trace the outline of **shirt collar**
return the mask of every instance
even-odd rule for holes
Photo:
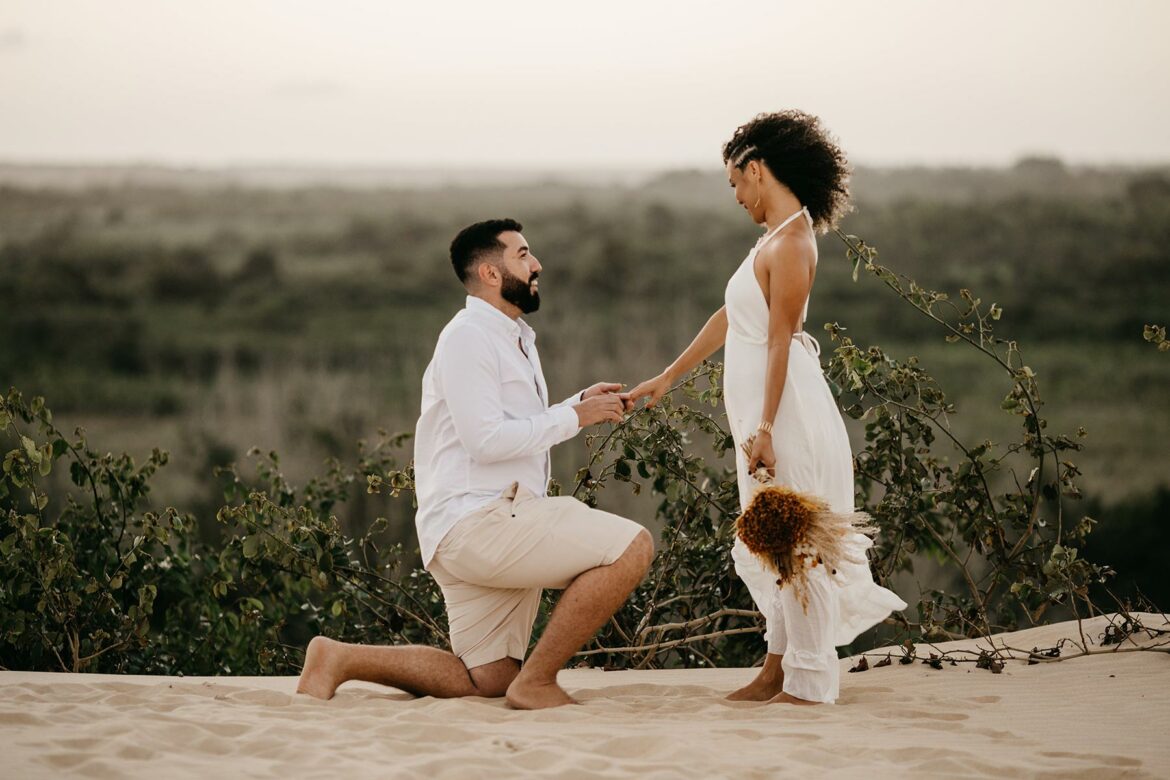
[[[520,319],[513,320],[494,306],[480,298],[469,295],[466,299],[466,309],[470,312],[480,316],[495,329],[511,338],[522,337],[527,341],[535,341],[535,332],[524,320]]]

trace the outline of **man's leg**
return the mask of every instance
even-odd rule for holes
[[[527,631],[506,630],[514,623],[522,623],[530,628],[539,608],[540,590],[483,588],[461,580],[447,571],[439,559],[444,555],[436,555],[429,570],[443,592],[454,652],[419,645],[389,646],[347,644],[320,637],[313,639],[308,648],[298,690],[323,699],[329,699],[340,684],[347,680],[356,679],[392,686],[416,695],[443,698],[469,696],[502,697],[518,672],[529,638]]]
[[[590,569],[577,576],[564,591],[543,634],[520,672],[507,688],[507,700],[511,706],[521,709],[537,709],[572,703],[572,699],[556,682],[557,673],[580,647],[617,611],[644,576],[653,558],[653,542],[648,532],[641,530],[619,558],[611,564]]]
[[[310,642],[296,692],[322,699],[330,699],[339,685],[348,680],[362,680],[398,688],[415,695],[448,698],[468,696],[502,697],[519,671],[519,662],[511,658],[505,658],[469,669],[451,652],[424,646],[383,646],[348,644],[318,636]]]

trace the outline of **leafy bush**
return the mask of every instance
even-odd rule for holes
[[[401,437],[381,440],[351,472],[334,463],[326,475],[297,492],[282,479],[274,453],[258,462],[259,487],[249,487],[229,468],[228,495],[240,499],[218,513],[228,531],[226,544],[216,548],[197,539],[195,519],[170,507],[158,513],[147,508],[151,478],[168,460],[157,449],[141,466],[125,455],[97,454],[80,428],[71,439],[59,432],[41,398],[27,401],[14,389],[0,401],[0,431],[16,446],[5,454],[0,489],[0,665],[7,668],[126,673],[245,674],[288,672],[298,667],[303,644],[316,632],[369,641],[442,641],[441,601],[430,577],[410,572],[401,583],[391,579],[402,548],[379,548],[375,529],[360,541],[343,537],[330,510],[370,473],[392,468],[391,447],[401,444]],[[72,488],[51,503],[46,482],[58,470],[67,468]]]
[[[255,474],[224,468],[226,504],[217,512],[224,542],[216,547],[196,538],[194,518],[171,507],[158,511],[149,506],[150,480],[168,459],[156,450],[144,464],[92,450],[81,430],[68,438],[55,428],[41,398],[27,401],[14,389],[0,403],[0,432],[10,443],[0,480],[0,664],[8,668],[171,673],[290,673],[298,668],[304,643],[317,632],[350,641],[446,644],[442,597],[429,574],[409,566],[405,549],[384,542],[384,519],[357,538],[344,535],[334,511],[362,489],[402,502],[412,497],[413,473],[397,456],[407,437],[381,434],[376,442],[360,442],[357,462],[349,468],[332,459],[325,474],[298,488],[284,479],[277,454],[253,452]],[[877,347],[861,348],[836,323],[826,327],[836,346],[827,371],[849,416],[865,422],[866,447],[855,456],[859,501],[882,529],[871,563],[880,583],[933,557],[957,576],[960,588],[925,592],[913,615],[894,615],[890,625],[908,636],[932,639],[980,635],[1038,621],[1054,608],[1079,617],[1097,611],[1089,592],[1112,572],[1079,555],[1094,519],[1070,516],[1067,501],[1078,497],[1076,466],[1067,459],[1080,442],[1048,431],[1035,374],[1023,361],[1018,344],[994,333],[1002,310],[962,290],[957,302],[877,264],[875,249],[842,234],[856,276],[862,267],[958,347],[977,350],[1005,380],[1004,412],[1020,418],[1020,436],[1008,444],[960,441],[949,425],[956,408],[916,358],[896,359]],[[656,408],[639,410],[616,427],[588,436],[590,456],[569,493],[593,505],[606,484],[626,482],[635,493],[648,489],[660,498],[656,511],[664,530],[653,568],[632,597],[582,653],[583,662],[620,666],[745,665],[759,658],[762,624],[745,589],[734,575],[729,552],[738,504],[733,470],[722,456],[734,445],[714,413],[721,398],[721,365],[702,365]],[[65,468],[71,485],[50,502],[50,479]]]

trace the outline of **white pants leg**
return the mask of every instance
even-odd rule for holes
[[[822,566],[809,572],[808,603],[807,613],[791,587],[779,588],[775,582],[775,575],[764,568],[760,560],[737,538],[731,551],[737,574],[744,582],[766,621],[765,639],[769,653],[783,656],[782,665],[785,675],[783,690],[794,697],[824,703],[834,703],[839,693],[839,665],[834,643],[834,627],[837,622],[837,590]]]
[[[780,595],[788,642],[783,654],[782,667],[785,674],[783,692],[801,699],[824,703],[834,703],[839,694],[839,665],[834,640],[834,628],[837,623],[837,589],[830,579],[823,565],[809,572],[807,614],[791,587],[780,589]]]
[[[750,552],[741,540],[737,536],[732,549],[732,556],[737,574],[746,585],[753,600],[765,619],[767,651],[771,654],[783,655],[788,645],[788,635],[780,593],[781,589],[775,585],[775,575],[765,569],[759,558]]]

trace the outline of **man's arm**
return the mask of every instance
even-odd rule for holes
[[[529,418],[509,419],[503,413],[497,362],[494,350],[483,335],[472,328],[462,327],[449,333],[439,356],[440,386],[452,417],[457,435],[476,461],[487,463],[543,452],[556,444],[573,437],[581,427],[581,420],[571,404],[557,405]]]

